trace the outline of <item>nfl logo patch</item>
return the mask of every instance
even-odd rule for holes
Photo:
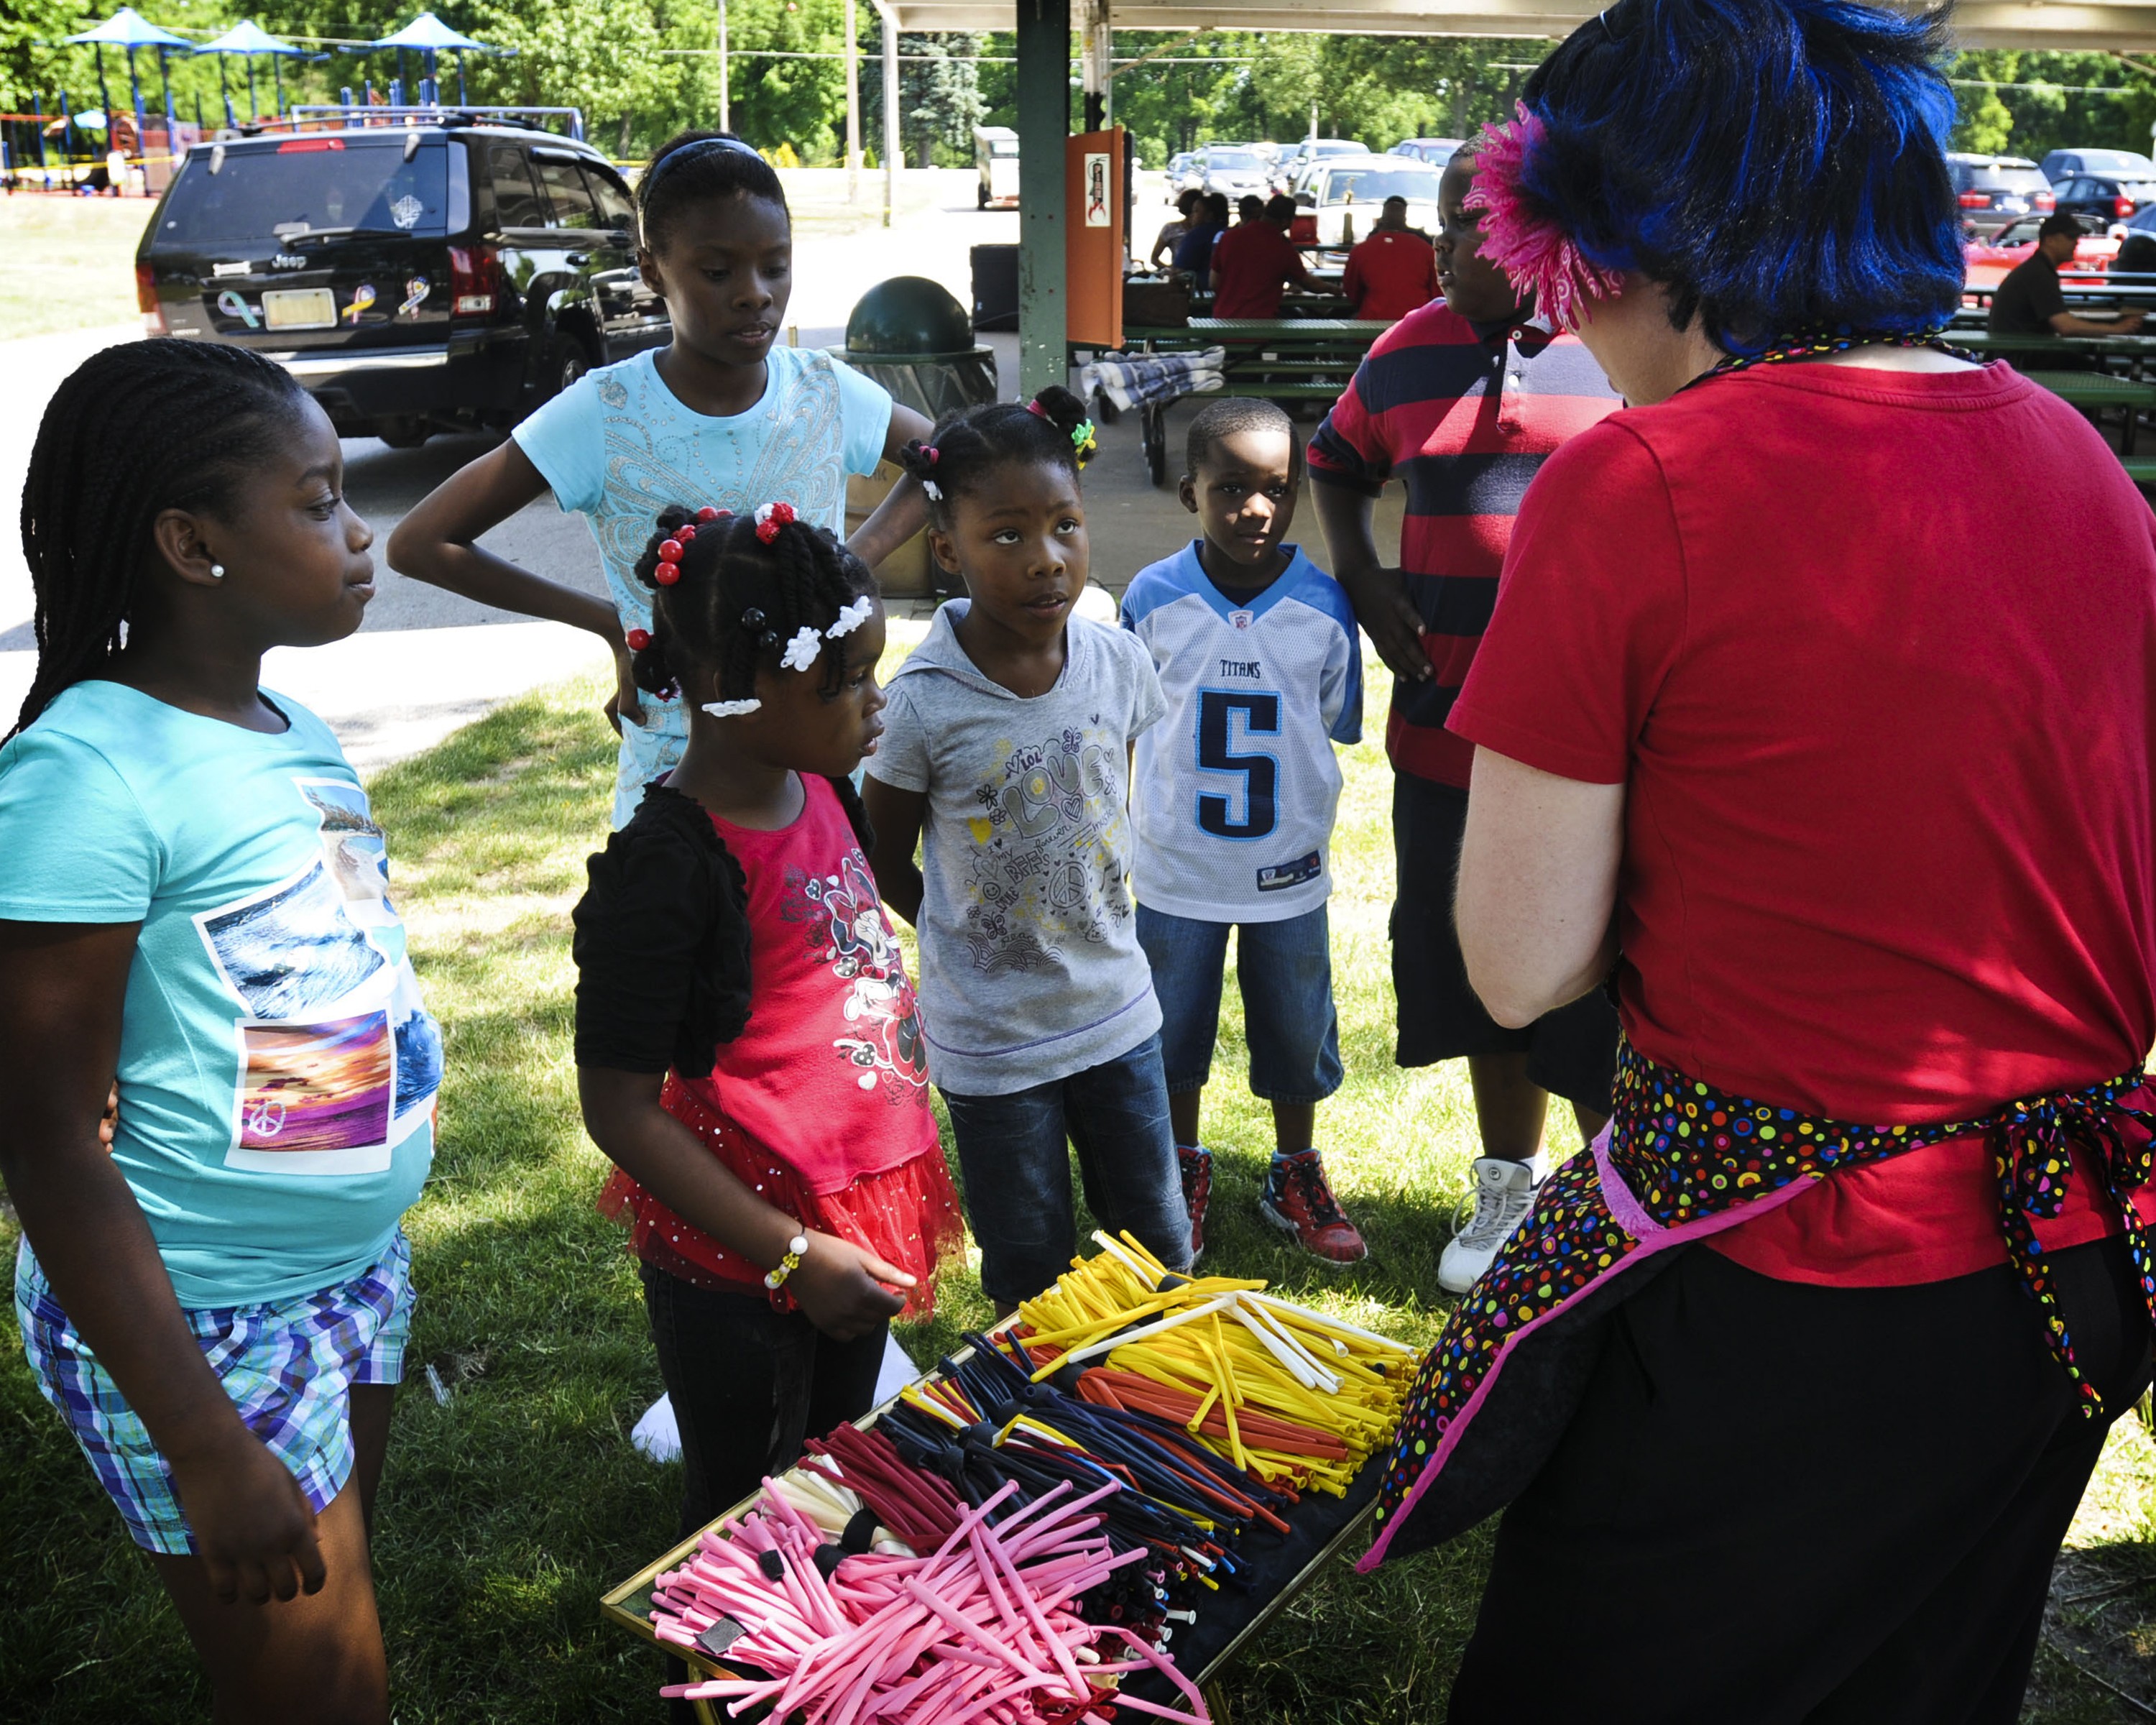
[[[1240,608],[1229,612],[1228,619],[1235,629],[1246,630],[1251,627],[1254,621],[1254,614],[1250,610]]]

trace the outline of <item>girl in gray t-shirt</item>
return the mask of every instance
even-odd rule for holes
[[[869,762],[865,799],[877,836],[874,865],[886,903],[916,925],[930,1076],[945,1095],[957,1142],[969,1219],[983,1252],[982,1285],[1003,1313],[1053,1283],[1077,1244],[1065,1141],[1076,1147],[1088,1204],[1107,1229],[1131,1231],[1168,1267],[1188,1267],[1192,1230],[1173,1148],[1158,1040],[1161,1014],[1134,925],[1127,793],[1130,747],[1165,706],[1148,652],[1132,635],[1073,614],[1088,573],[1079,471],[1094,439],[1077,398],[1052,388],[1029,404],[996,403],[948,419],[902,456],[931,499],[931,547],[971,596],[939,610],[929,635],[892,679],[886,736]]]

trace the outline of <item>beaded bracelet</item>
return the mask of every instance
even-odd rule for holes
[[[799,1266],[808,1248],[807,1234],[798,1231],[788,1244],[784,1255],[778,1265],[763,1276],[764,1284],[769,1291],[777,1291]]]

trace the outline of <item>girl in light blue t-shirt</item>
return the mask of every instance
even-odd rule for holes
[[[171,1596],[208,1673],[219,1717],[319,1717],[327,1680],[343,1720],[388,1720],[386,1666],[371,1576],[367,1528],[413,1302],[402,1221],[430,1165],[442,1039],[420,1001],[368,798],[329,730],[306,710],[258,687],[263,652],[351,634],[372,593],[372,532],[344,503],[339,441],[323,412],[280,366],[232,347],[163,339],[106,348],[63,382],[41,423],[23,494],[24,548],[36,594],[38,664],[18,725],[0,748],[0,1169],[21,1221],[16,1313],[28,1363]]]
[[[825,353],[778,344],[793,284],[790,216],[778,176],[751,146],[726,133],[684,132],[660,150],[639,186],[642,278],[668,306],[672,342],[583,376],[518,427],[511,439],[446,480],[399,524],[388,552],[398,572],[499,608],[572,624],[599,635],[615,654],[619,683],[605,711],[622,737],[613,824],[624,825],[648,784],[678,763],[688,734],[678,698],[638,691],[629,667],[630,637],[649,629],[649,602],[631,573],[657,513],[682,499],[744,515],[775,499],[792,503],[801,519],[844,535],[846,480],[930,432],[929,421]],[[479,538],[550,488],[562,507],[588,517],[606,571],[610,602],[530,572],[477,546]],[[926,506],[917,481],[904,479],[849,544],[871,567],[926,522]]]

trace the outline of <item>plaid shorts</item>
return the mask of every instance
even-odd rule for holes
[[[321,1291],[263,1305],[182,1311],[183,1317],[248,1428],[291,1471],[317,1512],[326,1507],[350,1479],[356,1461],[349,1424],[349,1387],[400,1382],[413,1300],[408,1245],[400,1228],[377,1262],[357,1277]],[[166,1460],[60,1307],[25,1239],[18,1250],[16,1312],[28,1363],[45,1398],[61,1413],[138,1546],[155,1553],[184,1555],[195,1548]]]

